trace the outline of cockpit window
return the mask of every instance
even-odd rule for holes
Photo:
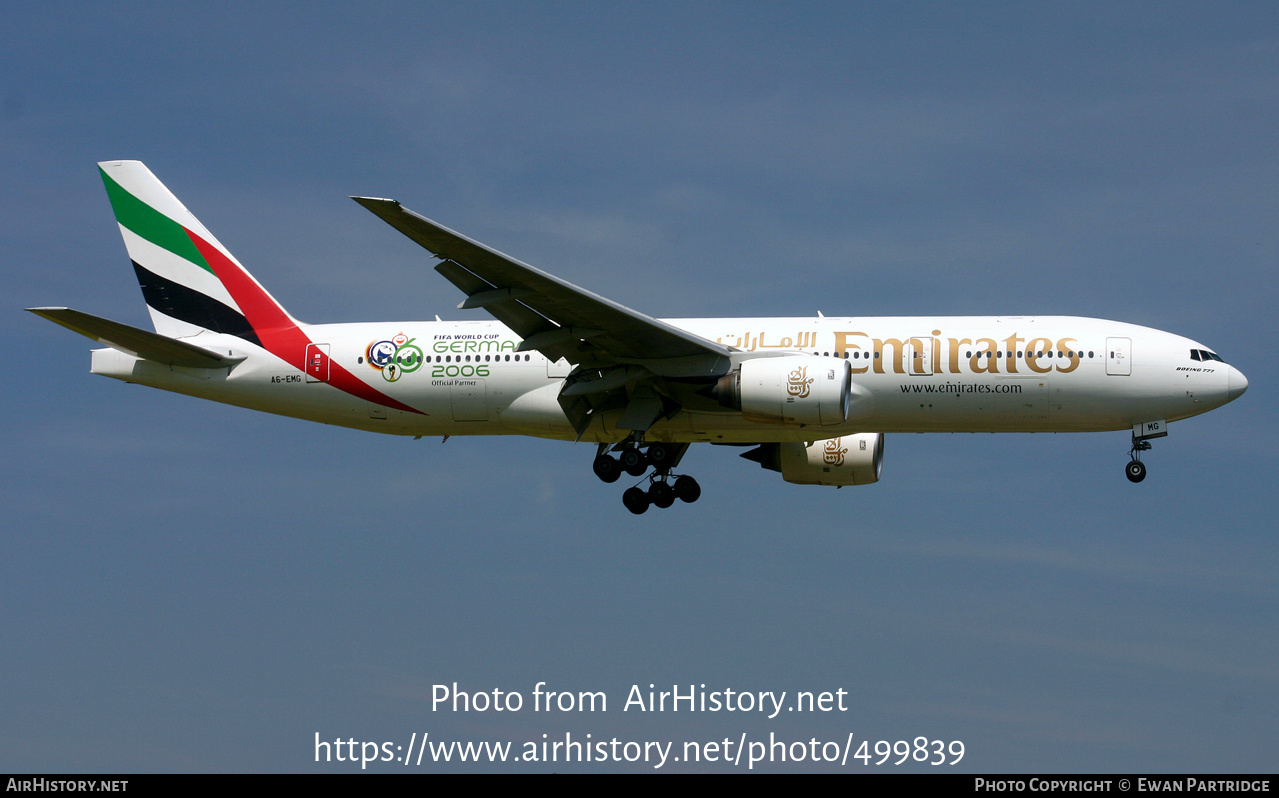
[[[1191,359],[1197,361],[1215,361],[1225,363],[1225,362],[1218,354],[1205,350],[1192,349],[1190,353]]]
[[[1197,361],[1201,361],[1200,350],[1192,349],[1190,352],[1190,356],[1192,360]]]

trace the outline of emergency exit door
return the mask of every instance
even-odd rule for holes
[[[1127,376],[1131,374],[1131,339],[1126,337],[1106,338],[1106,373],[1110,375]]]

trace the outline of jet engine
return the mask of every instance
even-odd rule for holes
[[[740,456],[760,463],[761,467],[780,472],[785,481],[796,484],[812,484],[837,486],[870,484],[879,481],[882,465],[884,437],[882,433],[861,433],[807,443],[793,442],[764,444]]]
[[[745,419],[760,422],[828,426],[847,421],[852,387],[850,364],[844,359],[829,357],[796,355],[792,356],[757,358],[746,361],[718,381],[712,393],[722,406],[741,411]]]

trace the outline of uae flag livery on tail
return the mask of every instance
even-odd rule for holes
[[[307,348],[314,343],[295,320],[167,188],[139,161],[113,161],[99,163],[100,172],[157,333],[174,338],[193,336],[204,330],[233,335],[263,348],[299,370],[306,371]],[[340,389],[380,405],[415,413],[419,411],[379,392],[336,363],[331,365],[326,381]]]

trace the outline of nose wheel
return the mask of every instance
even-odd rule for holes
[[[1152,446],[1148,439],[1134,436],[1130,452],[1130,461],[1125,468],[1125,473],[1128,480],[1133,483],[1139,483],[1145,479],[1147,471],[1146,467],[1140,458],[1142,452],[1151,450]]]
[[[1146,473],[1146,467],[1141,461],[1133,459],[1128,463],[1125,470],[1128,480],[1134,483],[1138,483],[1145,479]]]

